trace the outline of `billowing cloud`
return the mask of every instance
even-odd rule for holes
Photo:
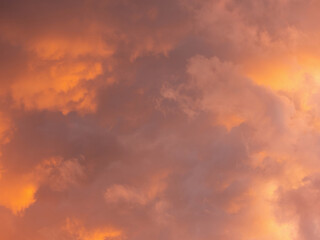
[[[318,26],[320,4],[313,0],[278,1],[234,0],[132,0],[85,0],[49,1],[32,0],[27,3],[23,1],[2,1],[0,9],[0,195],[0,238],[4,240],[30,239],[35,240],[144,240],[148,239],[187,240],[308,240],[319,239],[319,163],[320,117],[319,98],[320,94],[319,49],[320,32]]]

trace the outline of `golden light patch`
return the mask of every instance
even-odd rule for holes
[[[298,52],[295,54],[291,54],[267,56],[250,59],[244,62],[241,69],[244,74],[251,79],[256,83],[260,85],[266,86],[276,90],[285,90],[289,91],[298,89],[305,84],[305,81],[308,76],[314,78],[318,82],[320,82],[320,58],[312,53],[302,52]]]
[[[76,219],[67,219],[65,228],[63,229],[68,232],[71,236],[75,237],[80,240],[103,240],[116,238],[118,239],[124,234],[120,231],[110,227],[105,227],[90,229],[86,228],[80,220]]]
[[[95,107],[92,94],[82,83],[96,77],[102,73],[102,68],[100,62],[68,62],[70,63],[60,64],[59,63],[49,66],[31,68],[29,74],[12,86],[12,94],[17,103],[21,104],[29,109],[52,109],[59,110],[65,113],[74,110],[92,111]]]
[[[89,34],[85,37],[69,38],[65,36],[43,36],[36,39],[30,43],[28,48],[36,53],[39,58],[47,60],[58,60],[65,57],[70,57],[75,58],[81,56],[87,55],[96,56],[103,56],[105,57],[110,55],[113,53],[113,49],[105,43],[102,38],[95,34],[89,35]]]
[[[6,169],[2,169],[0,164],[0,205],[9,209],[15,214],[23,213],[23,211],[37,201],[35,195],[39,187],[44,185],[49,186],[55,191],[61,191],[77,183],[77,179],[81,178],[84,173],[82,168],[77,159],[68,159],[66,160],[60,157],[54,157],[49,159],[45,159],[36,166],[30,172],[22,174],[18,174]]]
[[[278,182],[268,181],[261,181],[257,182],[255,187],[251,189],[250,193],[251,195],[250,209],[244,214],[247,215],[246,221],[248,222],[243,222],[244,226],[241,230],[245,239],[263,239],[286,240],[290,240],[294,239],[297,234],[296,222],[288,222],[284,224],[280,223],[275,216],[275,206],[274,201],[276,196],[275,193],[278,186]]]
[[[229,131],[233,128],[240,125],[241,123],[245,122],[245,118],[242,117],[242,116],[235,114],[225,114],[221,116],[219,116],[216,120],[215,118],[214,124],[217,124],[226,127],[227,130]]]
[[[297,70],[296,62],[287,56],[268,56],[270,57],[253,59],[249,60],[242,65],[242,71],[244,75],[245,75],[259,85],[263,85],[278,90],[290,90],[296,88],[299,82],[300,72],[298,77],[297,73],[298,69]]]
[[[3,94],[8,94],[12,95],[17,106],[22,106],[28,109],[38,109],[57,110],[66,113],[71,111],[90,112],[94,111],[95,107],[94,98],[94,91],[89,89],[81,83],[95,78],[102,73],[101,59],[105,59],[111,56],[114,51],[114,47],[107,43],[103,37],[104,33],[110,30],[101,27],[100,24],[93,22],[76,35],[70,34],[63,34],[56,32],[36,35],[22,41],[20,35],[25,34],[21,29],[17,29],[13,27],[2,29],[5,40],[19,46],[31,56],[23,69],[17,69],[18,74],[12,82],[13,84],[3,90]]]
[[[1,194],[0,197],[0,205],[5,207],[11,210],[14,214],[18,214],[35,202],[35,194],[37,190],[36,184],[30,180],[29,176],[25,176],[21,177],[17,176],[13,177],[8,177],[4,176],[0,181]]]
[[[108,238],[120,237],[121,233],[122,232],[108,229],[99,229],[97,230],[92,231],[94,232],[83,233],[82,235],[82,239],[85,240],[104,240]]]

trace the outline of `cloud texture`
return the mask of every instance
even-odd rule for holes
[[[51,1],[47,0],[13,1],[5,0],[0,3],[0,236],[3,240],[214,240],[315,240],[320,238],[319,178],[320,170],[320,105],[320,31],[318,27],[320,4],[317,0],[80,0]]]

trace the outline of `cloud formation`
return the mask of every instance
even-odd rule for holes
[[[151,239],[185,240],[311,240],[320,238],[318,201],[320,118],[319,98],[320,94],[319,50],[320,31],[317,27],[320,5],[316,0],[242,0],[163,0],[68,0],[60,1],[34,0],[26,1],[1,1],[0,8],[0,195],[0,238],[4,240],[30,239],[35,240],[143,240]]]

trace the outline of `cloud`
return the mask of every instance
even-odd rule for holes
[[[33,181],[34,180],[29,178],[31,177],[27,175],[28,176],[16,177],[18,176],[10,177],[4,177],[0,180],[1,184],[1,188],[3,192],[1,198],[0,205],[10,209],[15,215],[27,208],[35,202],[35,195],[37,187]]]
[[[42,161],[41,163],[34,168],[34,170],[23,174],[16,174],[12,175],[10,171],[4,169],[0,181],[1,188],[4,190],[1,198],[0,205],[10,209],[15,214],[23,214],[23,211],[36,202],[36,194],[39,188],[43,186],[50,186],[55,191],[62,191],[77,184],[84,175],[82,167],[77,159],[62,160],[64,159],[57,157]]]
[[[319,144],[319,31],[317,27],[320,4],[312,0],[305,1],[167,0],[110,0],[48,1],[30,0],[27,5],[24,1],[2,1],[0,11],[0,157],[0,238],[6,240],[26,239],[43,240],[101,240],[112,239],[225,240],[302,240],[319,238],[318,200]]]
[[[121,239],[121,235],[122,235],[121,231],[106,228],[89,230],[85,229],[78,220],[73,220],[67,219],[67,223],[65,228],[67,232],[77,239],[86,240],[103,240],[107,238],[108,239]]]

